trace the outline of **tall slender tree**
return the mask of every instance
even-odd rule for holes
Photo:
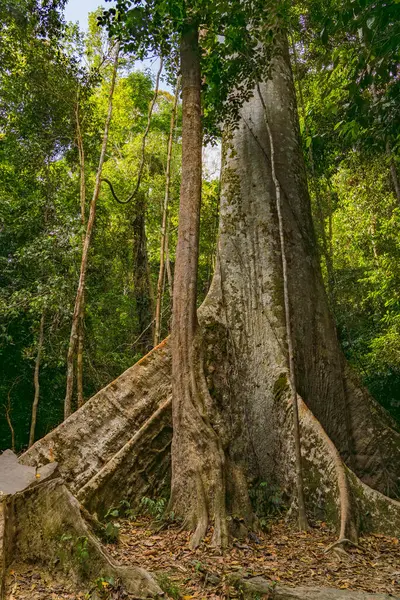
[[[168,213],[170,197],[171,177],[171,169],[174,135],[176,114],[180,85],[180,76],[178,76],[176,84],[174,98],[171,114],[170,127],[168,141],[167,158],[165,180],[165,192],[162,210],[161,237],[160,248],[160,264],[157,285],[155,316],[154,339],[154,347],[160,342],[162,312],[162,304],[163,290],[165,278],[165,266],[167,258]]]
[[[88,220],[82,252],[80,274],[73,315],[70,338],[67,357],[67,378],[66,393],[64,403],[64,419],[68,418],[72,411],[72,402],[74,375],[74,362],[78,338],[78,331],[84,299],[84,295],[89,251],[95,219],[97,201],[100,193],[102,172],[106,153],[109,131],[112,115],[113,97],[117,75],[120,43],[118,41],[114,43],[112,52],[113,60],[112,73],[109,92],[108,108],[101,149],[92,199],[90,203]]]

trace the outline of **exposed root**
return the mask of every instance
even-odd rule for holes
[[[37,467],[57,460],[62,475],[68,488],[75,494],[95,476],[135,434],[153,414],[171,395],[171,359],[167,339],[160,344],[129,369],[95,395],[58,427],[36,443],[20,457],[20,463]]]
[[[191,353],[188,363],[188,371],[180,382],[178,400],[173,406],[174,422],[179,424],[172,445],[172,499],[170,505],[175,512],[185,520],[194,531],[190,541],[190,548],[197,548],[206,535],[209,525],[213,524],[214,530],[212,544],[218,547],[226,547],[228,543],[228,534],[226,516],[226,488],[225,477],[226,461],[221,439],[215,428],[215,408],[208,389],[204,373],[201,332],[198,335],[191,349]]]
[[[79,490],[77,497],[89,510],[102,517],[109,507],[117,505],[120,500],[128,500],[133,506],[141,498],[149,494],[156,494],[162,488],[170,463],[170,446],[172,434],[171,419],[171,398],[169,398],[157,409],[131,439],[106,463],[102,469]]]
[[[358,547],[358,529],[367,532],[377,532],[389,535],[400,535],[400,502],[387,497],[363,483],[342,461],[335,446],[327,435],[319,422],[302,401],[301,408],[302,429],[304,437],[304,457],[308,479],[319,480],[319,485],[312,490],[309,483],[310,493],[309,502],[318,500],[318,494],[323,494],[325,503],[330,505],[331,519],[333,507],[337,512],[337,522],[339,526],[338,542],[326,551],[346,543]]]
[[[196,478],[197,503],[197,507],[196,514],[197,524],[194,532],[190,540],[189,546],[192,550],[198,547],[205,536],[208,528],[208,515],[205,492],[202,480],[200,474]]]
[[[336,447],[327,435],[319,422],[314,416],[304,402],[299,397],[299,404],[301,416],[302,427],[305,427],[304,435],[314,454],[318,453],[318,466],[314,465],[318,470],[326,469],[324,475],[328,477],[330,486],[336,485],[338,496],[340,526],[339,539],[349,539],[356,544],[358,540],[358,532],[352,509],[351,492],[344,465]],[[334,490],[332,495],[336,496]],[[319,448],[322,443],[323,448]]]
[[[363,548],[358,544],[353,542],[353,541],[346,538],[341,538],[336,541],[328,546],[324,551],[325,554],[339,546],[346,544],[347,544],[362,550]]]

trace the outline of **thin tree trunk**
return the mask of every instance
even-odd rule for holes
[[[135,216],[132,224],[133,232],[134,275],[134,292],[139,328],[141,334],[140,343],[142,353],[146,353],[151,349],[153,342],[154,328],[153,317],[154,313],[153,309],[154,303],[150,276],[150,272],[147,249],[147,243],[145,223],[146,209],[146,201],[144,192],[139,192],[136,198],[135,209]]]
[[[296,468],[296,481],[298,508],[298,521],[300,530],[308,530],[308,525],[305,506],[302,463],[300,433],[299,416],[297,392],[294,357],[293,340],[291,320],[291,313],[289,300],[288,279],[288,272],[285,245],[284,229],[281,206],[281,191],[280,184],[275,171],[275,153],[274,142],[267,116],[267,110],[259,86],[257,85],[258,94],[264,110],[264,117],[269,139],[270,149],[271,172],[276,194],[276,207],[278,219],[283,281],[284,303],[288,357],[289,375],[292,399]]]
[[[84,403],[83,382],[83,362],[84,340],[84,311],[85,307],[84,292],[83,294],[82,301],[82,305],[81,312],[79,320],[78,335],[77,360],[77,371],[76,375],[77,393],[77,405],[79,409]]]
[[[390,161],[390,172],[393,186],[398,203],[400,206],[400,184],[396,166],[393,159],[389,140],[387,140],[386,145],[386,153]]]
[[[170,257],[169,252],[169,226],[167,227],[166,244],[165,251],[166,269],[168,285],[170,298],[171,309],[172,311],[173,289],[173,278],[172,274]]]
[[[79,409],[84,404],[83,388],[83,361],[84,339],[84,320],[85,304],[84,293],[83,293],[78,329],[77,369],[76,377],[77,391],[77,404]],[[76,118],[77,142],[79,155],[80,173],[80,196],[81,218],[82,231],[84,230],[86,223],[86,217],[85,213],[86,205],[86,193],[85,170],[85,155],[79,117],[79,103],[77,103],[76,110]],[[84,245],[85,237],[84,233],[82,233],[82,249]]]
[[[192,548],[197,546],[206,534],[209,523],[213,522],[213,543],[218,546],[226,546],[228,541],[228,528],[225,503],[226,496],[225,457],[222,442],[208,413],[212,401],[205,381],[201,336],[198,327],[196,308],[202,173],[201,79],[200,74],[200,55],[197,26],[188,26],[181,39],[182,107],[183,116],[182,129],[182,175],[180,195],[179,223],[174,282],[172,337],[172,408],[174,433],[172,444],[172,474],[170,508],[183,520],[185,526],[194,531],[190,544]]]
[[[15,432],[12,424],[11,417],[11,410],[12,412],[11,403],[11,393],[13,388],[17,384],[21,377],[21,376],[15,379],[9,390],[7,396],[7,404],[4,406],[7,423],[9,427],[11,435],[11,450],[15,453]]]
[[[171,168],[174,129],[180,84],[180,77],[178,77],[176,85],[174,101],[171,115],[167,157],[166,172],[165,193],[163,206],[161,236],[160,259],[159,275],[158,276],[155,314],[154,347],[160,342],[161,324],[161,311],[165,270],[166,247],[167,241],[168,210],[170,194]]]
[[[10,415],[11,412],[9,404],[5,407],[5,411],[7,423],[10,429],[11,437],[11,449],[14,453],[15,451],[15,432],[12,423]]]
[[[101,151],[93,195],[90,205],[89,214],[82,254],[79,282],[75,302],[69,345],[67,359],[67,379],[66,394],[64,404],[64,419],[68,418],[72,411],[72,400],[74,373],[74,359],[78,338],[78,328],[84,294],[88,257],[89,250],[95,218],[97,200],[100,192],[101,184],[101,175],[107,146],[109,130],[112,114],[112,102],[118,66],[119,48],[119,42],[116,42],[114,50],[113,70],[109,94],[108,111],[104,131]]]
[[[43,344],[44,331],[45,317],[45,310],[43,310],[41,317],[39,331],[39,336],[38,340],[37,353],[35,362],[34,377],[34,386],[35,390],[34,399],[32,407],[31,425],[30,429],[29,444],[29,448],[33,445],[35,438],[35,432],[37,417],[37,412],[39,400],[40,392],[39,376],[40,368],[40,363]]]

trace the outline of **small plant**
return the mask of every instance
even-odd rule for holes
[[[159,573],[157,577],[157,581],[160,587],[164,593],[175,600],[178,600],[183,597],[182,591],[177,583],[171,580],[170,576],[166,573]]]
[[[117,507],[111,507],[107,512],[104,517],[105,521],[120,517],[121,518],[127,518],[131,520],[136,519],[136,510],[132,509],[129,501],[124,499],[125,500],[121,500]]]
[[[98,577],[93,583],[93,587],[91,591],[87,596],[87,600],[89,600],[93,597],[100,598],[103,600],[108,600],[112,591],[116,589],[115,581],[113,577]]]
[[[109,543],[113,543],[117,542],[119,538],[120,528],[120,524],[114,521],[114,519],[121,518],[128,518],[132,519],[136,517],[135,511],[131,509],[130,503],[126,500],[121,500],[117,507],[111,507],[106,513],[104,517],[105,527],[103,536],[105,541]]]
[[[116,543],[119,539],[120,530],[120,526],[119,523],[115,523],[112,521],[110,521],[106,523],[104,533],[104,537],[106,542],[111,543]]]
[[[260,523],[261,529],[268,529],[268,520],[281,514],[285,507],[284,499],[282,492],[278,486],[262,481],[257,485],[253,486],[250,490],[249,495],[255,512],[260,519]]]
[[[194,568],[195,566],[195,572],[197,573],[201,572],[201,571],[203,567],[202,563],[201,562],[197,560],[195,563]]]
[[[88,538],[85,536],[81,536],[77,538],[69,534],[61,534],[60,539],[61,545],[59,558],[62,563],[69,561],[73,557],[74,561],[78,563],[82,571],[85,571],[88,565],[89,555]]]
[[[143,497],[140,504],[143,514],[146,514],[158,521],[162,520],[164,516],[166,506],[166,502],[165,498],[161,498],[157,500],[155,500],[145,497]]]
[[[86,536],[82,536],[77,539],[75,546],[75,553],[77,558],[79,562],[84,563],[86,563],[89,558],[88,539]]]

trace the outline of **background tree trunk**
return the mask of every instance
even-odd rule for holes
[[[165,268],[167,244],[168,226],[168,213],[170,192],[171,168],[173,141],[176,114],[180,85],[180,75],[177,80],[175,91],[174,101],[172,109],[168,142],[165,189],[165,192],[162,215],[160,254],[160,263],[157,288],[155,315],[154,340],[154,347],[160,342],[162,315],[162,301],[165,278]]]
[[[84,293],[83,293],[78,329],[78,337],[77,356],[76,360],[77,366],[76,376],[77,394],[77,403],[79,409],[84,404],[83,386],[83,362],[84,340],[84,325],[85,303]],[[79,111],[79,103],[77,103],[76,112],[76,120],[77,142],[79,155],[80,175],[80,196],[81,220],[82,230],[84,230],[86,223],[86,192],[85,169],[85,155],[81,130]],[[82,249],[84,246],[85,236],[82,232]]]
[[[140,335],[140,344],[141,352],[145,354],[150,350],[153,344],[154,318],[153,305],[154,305],[153,298],[147,249],[146,226],[146,199],[144,193],[140,191],[137,194],[135,204],[135,214],[132,225],[133,232],[134,276],[134,294]]]
[[[40,322],[39,329],[39,334],[38,338],[37,351],[35,363],[34,376],[34,387],[35,391],[34,396],[34,400],[32,406],[31,426],[30,429],[29,442],[28,446],[30,447],[34,443],[37,414],[40,392],[39,376],[40,370],[40,363],[43,344],[44,331],[45,317],[45,310],[43,309]]]
[[[386,154],[389,160],[390,172],[393,187],[397,201],[400,207],[400,184],[398,175],[395,162],[394,161],[389,140],[387,140],[386,145]]]
[[[118,66],[119,48],[119,42],[115,42],[114,51],[113,69],[110,87],[109,96],[108,110],[103,137],[102,145],[93,195],[90,205],[86,233],[83,247],[79,280],[74,309],[67,359],[67,377],[66,394],[64,402],[64,419],[68,418],[72,411],[72,401],[74,374],[74,361],[78,338],[78,330],[84,295],[88,257],[95,218],[97,201],[100,191],[102,170],[107,146],[109,129],[112,115],[112,102]]]

